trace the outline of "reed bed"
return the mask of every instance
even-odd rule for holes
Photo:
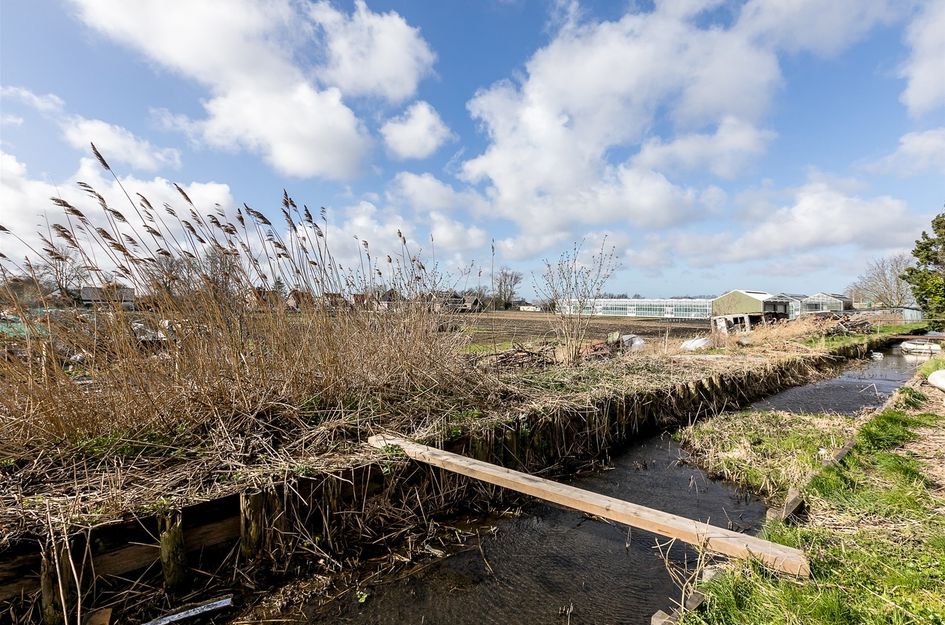
[[[218,479],[253,479],[256,474],[332,466],[374,428],[421,429],[464,404],[488,405],[499,385],[489,373],[469,366],[463,332],[447,331],[454,323],[435,304],[436,295],[450,280],[397,231],[397,253],[376,255],[368,241],[358,241],[358,258],[343,264],[323,209],[314,212],[283,193],[279,226],[246,204],[232,211],[196,206],[179,186],[179,205],[154,206],[146,197],[126,192],[127,206],[113,206],[92,187],[79,183],[89,199],[88,207],[52,197],[64,217],[40,235],[42,244],[25,264],[0,254],[0,307],[18,319],[23,332],[0,336],[0,470],[3,474],[2,510],[29,509],[31,498],[43,501],[36,513],[61,495],[64,505],[104,514],[130,505],[184,497]],[[68,268],[81,272],[87,283],[98,285],[101,301],[90,310],[62,303],[78,294],[55,288],[45,279]],[[136,307],[126,307],[120,296],[125,288],[135,289]],[[32,285],[33,302],[21,296],[24,281]],[[81,503],[83,493],[99,493],[95,502]],[[297,307],[289,311],[283,301],[292,293]],[[0,224],[0,237],[19,237]],[[95,150],[102,168],[113,171]]]

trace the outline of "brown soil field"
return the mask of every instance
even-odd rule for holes
[[[466,332],[471,335],[473,343],[483,345],[508,342],[521,343],[554,338],[553,317],[552,313],[511,311],[485,312],[461,317]],[[668,331],[669,338],[686,338],[703,335],[709,331],[709,320],[677,320],[595,316],[590,319],[587,336],[588,340],[604,340],[609,333],[616,331],[626,334],[635,334],[652,339],[666,336]]]

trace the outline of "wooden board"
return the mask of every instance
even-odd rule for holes
[[[802,551],[744,534],[717,527],[610,497],[458,455],[389,435],[379,435],[368,438],[368,444],[381,449],[390,446],[399,447],[409,458],[561,505],[705,548],[728,556],[740,558],[756,558],[770,568],[803,577],[810,576],[809,563]]]

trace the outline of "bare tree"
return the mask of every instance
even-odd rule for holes
[[[582,259],[582,243],[575,243],[571,250],[564,252],[555,263],[545,259],[545,267],[541,275],[535,278],[535,289],[539,296],[553,304],[555,313],[552,322],[557,338],[564,344],[566,364],[575,364],[580,361],[582,347],[596,300],[600,299],[604,287],[611,276],[619,268],[613,247],[607,248],[605,238],[599,251],[586,262]]]
[[[78,291],[90,278],[90,272],[80,255],[72,248],[58,246],[46,248],[46,254],[42,257],[42,263],[35,266],[36,276],[38,280],[48,284],[52,288],[56,288],[61,295],[75,295]]]
[[[888,307],[914,306],[915,301],[909,284],[903,280],[902,276],[908,267],[912,266],[913,260],[909,254],[902,253],[887,257],[876,259],[870,262],[865,271],[848,289],[856,299],[869,301],[879,306]]]
[[[501,268],[494,277],[494,302],[496,308],[508,309],[515,297],[518,286],[522,283],[523,276],[521,273],[513,270],[507,266]]]

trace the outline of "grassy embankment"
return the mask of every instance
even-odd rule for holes
[[[903,388],[893,406],[859,424],[852,452],[837,466],[822,468],[824,451],[837,449],[855,426],[851,418],[842,416],[751,413],[725,415],[681,432],[683,443],[709,471],[734,479],[773,501],[780,501],[788,487],[808,484],[802,491],[810,513],[806,522],[795,525],[769,519],[762,534],[773,541],[804,549],[811,559],[812,578],[802,581],[775,576],[756,565],[732,564],[703,588],[709,597],[704,611],[687,613],[684,623],[709,625],[734,623],[889,624],[914,625],[945,622],[945,496],[943,489],[940,450],[928,442],[945,428],[941,407],[942,393]]]
[[[863,335],[850,335],[844,336],[824,336],[812,338],[807,341],[808,346],[824,349],[831,349],[859,343],[863,341]],[[880,339],[884,337],[916,333],[918,331],[926,329],[927,325],[926,322],[909,323],[892,325],[879,325],[874,328],[875,332],[872,336]]]

